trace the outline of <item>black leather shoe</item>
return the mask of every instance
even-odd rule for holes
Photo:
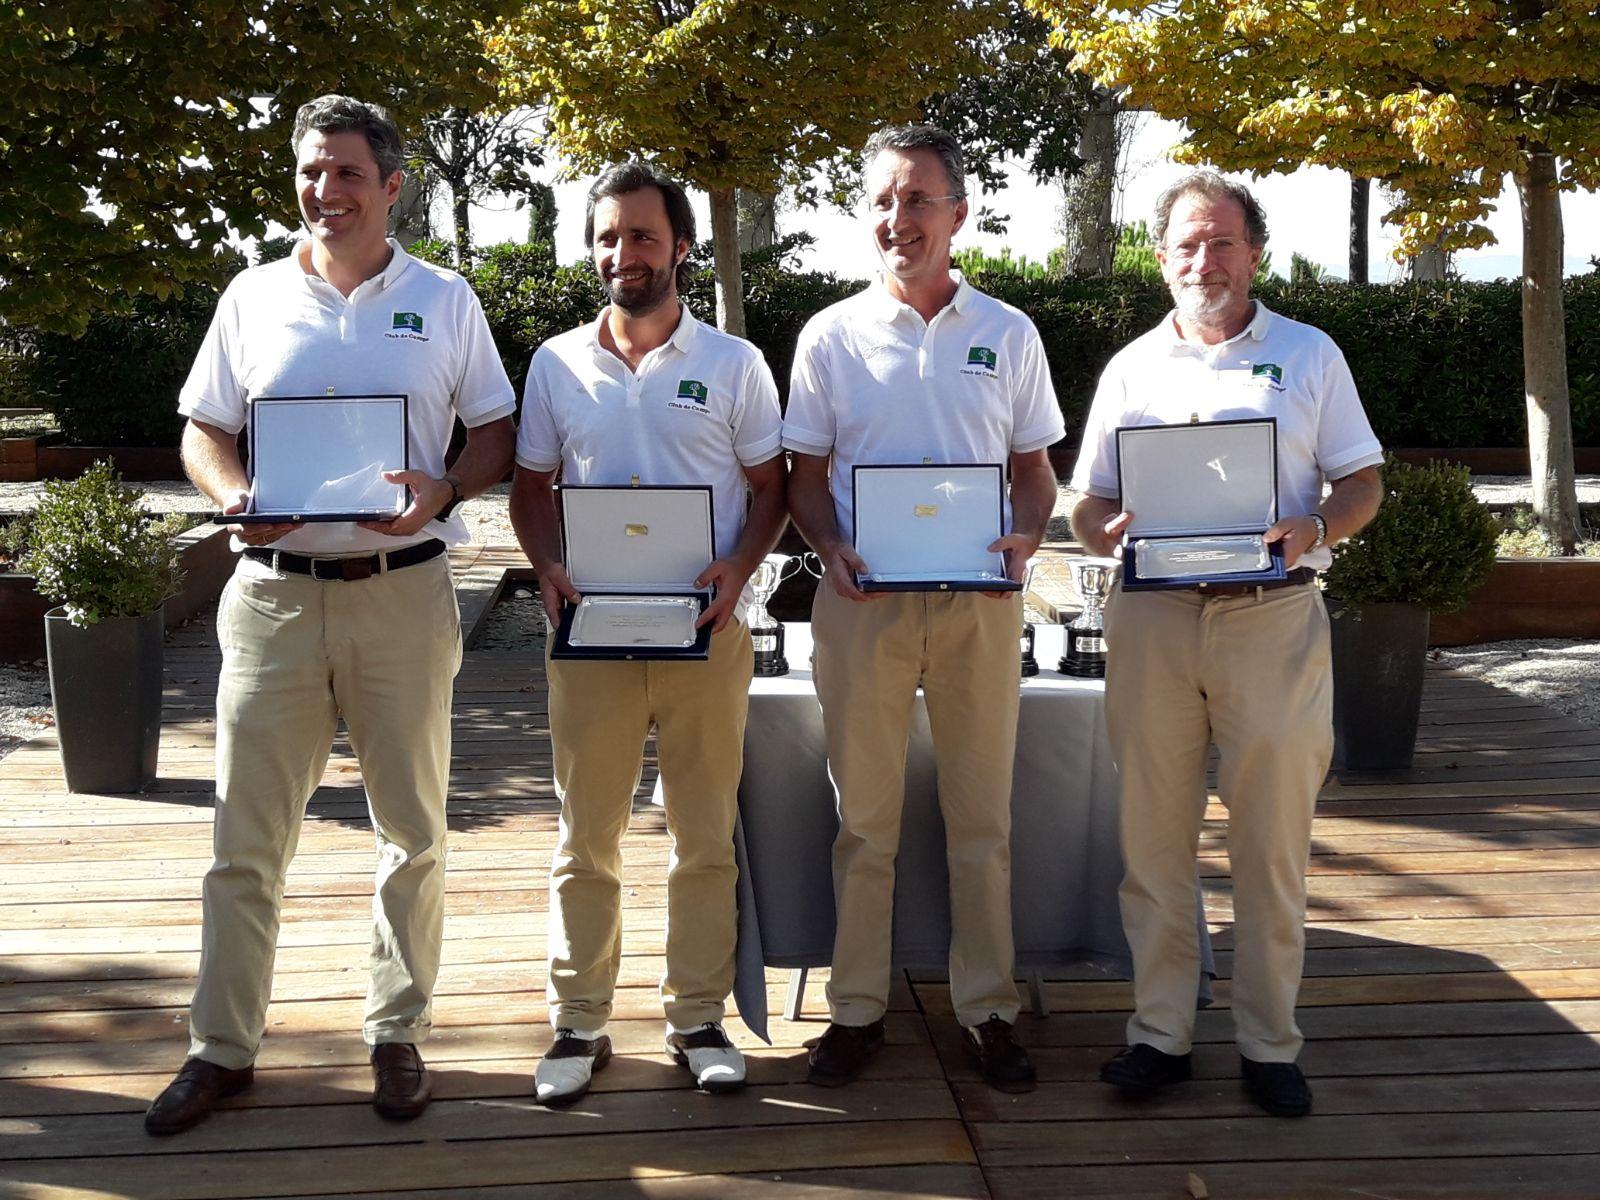
[[[992,1086],[1004,1092],[1019,1093],[1032,1091],[1036,1085],[1035,1070],[1022,1046],[1015,1040],[1012,1024],[991,1013],[990,1019],[977,1026],[963,1028],[964,1042],[970,1054],[976,1059],[984,1079]]]
[[[1241,1074],[1252,1100],[1269,1114],[1279,1117],[1296,1118],[1308,1115],[1312,1107],[1312,1091],[1302,1071],[1296,1063],[1270,1062],[1257,1062],[1241,1056]]]
[[[431,1097],[431,1084],[427,1070],[415,1046],[410,1044],[393,1042],[375,1045],[370,1053],[374,1079],[373,1106],[381,1116],[401,1120],[414,1118],[425,1110]]]
[[[810,1051],[808,1062],[808,1082],[822,1086],[836,1087],[849,1083],[859,1075],[866,1064],[884,1045],[884,1022],[880,1019],[865,1026],[848,1026],[831,1023]]]
[[[1125,1048],[1100,1068],[1100,1079],[1132,1095],[1147,1095],[1167,1085],[1190,1080],[1192,1073],[1190,1054],[1176,1055],[1167,1054],[1148,1044],[1138,1043]]]
[[[152,1103],[144,1118],[144,1128],[153,1136],[171,1135],[190,1128],[208,1115],[218,1100],[240,1093],[253,1083],[253,1066],[237,1069],[229,1069],[192,1056],[185,1061],[173,1080]]]

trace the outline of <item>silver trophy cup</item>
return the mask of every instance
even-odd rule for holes
[[[1061,673],[1081,678],[1104,678],[1106,671],[1106,644],[1104,632],[1104,605],[1115,585],[1120,564],[1117,559],[1084,557],[1070,559],[1074,587],[1083,604],[1082,611],[1066,627],[1065,651],[1058,665]]]
[[[767,556],[757,567],[751,578],[753,598],[748,617],[754,655],[754,672],[757,676],[774,677],[788,674],[789,668],[784,652],[784,626],[767,612],[767,605],[784,579],[793,572],[788,567],[799,560],[786,555],[774,553]]]

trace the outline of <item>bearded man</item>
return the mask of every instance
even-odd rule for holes
[[[716,555],[694,583],[716,591],[700,622],[713,630],[708,661],[548,661],[549,708],[561,826],[550,877],[548,992],[555,1039],[535,1072],[535,1100],[548,1105],[575,1101],[612,1055],[607,1029],[621,954],[621,843],[640,778],[644,740],[654,726],[671,850],[667,875],[666,969],[661,982],[668,1052],[705,1092],[731,1092],[745,1083],[744,1062],[721,1025],[734,978],[736,923],[734,829],[753,651],[745,618],[749,577],[775,543],[785,521],[785,472],[776,389],[764,359],[751,343],[700,323],[680,301],[696,227],[684,187],[650,164],[630,161],[607,169],[590,189],[584,236],[609,303],[594,321],[551,339],[538,348],[529,367],[517,447],[511,515],[522,546],[539,574],[542,599],[554,630],[562,603],[581,599],[565,569],[553,488],[558,471],[566,483],[584,485],[707,486],[712,490]]]
[[[1315,575],[1331,564],[1330,545],[1359,531],[1378,510],[1380,452],[1340,350],[1324,332],[1272,313],[1249,293],[1268,238],[1265,215],[1248,188],[1204,170],[1181,179],[1157,201],[1156,254],[1177,307],[1165,320],[1114,356],[1099,381],[1072,483],[1084,495],[1071,516],[1075,533],[1092,554],[1113,554],[1133,515],[1120,509],[1116,431],[1121,426],[1262,417],[1276,418],[1280,516],[1265,537],[1282,545],[1288,577],[1268,584],[1205,584],[1186,589],[1114,593],[1107,608],[1107,727],[1119,777],[1125,875],[1119,898],[1135,965],[1135,1012],[1128,1024],[1128,1047],[1103,1066],[1100,1078],[1130,1094],[1148,1093],[1188,1078],[1200,970],[1193,920],[1195,858],[1207,800],[1205,764],[1213,740],[1221,752],[1218,791],[1228,811],[1234,914],[1232,1006],[1245,1086],[1255,1101],[1274,1116],[1299,1116],[1311,1111],[1311,1091],[1295,1061],[1303,1041],[1293,1014],[1303,966],[1306,871],[1314,805],[1332,753],[1329,623]]]

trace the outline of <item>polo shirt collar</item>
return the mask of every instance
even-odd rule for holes
[[[687,354],[698,335],[702,323],[695,318],[687,305],[679,300],[680,319],[673,333],[664,345],[669,345],[681,353]],[[611,356],[600,340],[600,331],[610,309],[609,304],[602,307],[588,327],[590,348],[595,354]]]
[[[385,239],[392,252],[389,262],[379,274],[364,281],[359,288],[377,279],[377,290],[385,290],[394,284],[412,263],[413,259],[393,237]],[[303,253],[310,256],[309,242],[298,244],[289,259],[309,287],[312,280],[322,280],[314,271],[308,271],[299,256]]]
[[[1217,345],[1224,346],[1241,341],[1247,337],[1258,343],[1267,337],[1274,315],[1260,300],[1252,300],[1254,313],[1250,322],[1241,333]],[[1178,331],[1176,319],[1176,309],[1168,311],[1161,328],[1165,331],[1165,345],[1168,353],[1198,352],[1204,349],[1216,349],[1217,346],[1208,347],[1185,340]]]
[[[868,291],[867,295],[874,315],[885,321],[892,321],[904,312],[914,312],[912,308],[895,298],[889,291],[881,272]],[[948,306],[961,315],[966,315],[976,295],[976,290],[965,279],[961,271],[953,269],[949,273],[950,278],[956,285],[956,291]]]

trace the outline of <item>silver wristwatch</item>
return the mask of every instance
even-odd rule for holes
[[[1324,545],[1327,540],[1328,528],[1326,520],[1319,512],[1313,512],[1307,515],[1316,525],[1317,535],[1307,548],[1309,550],[1314,550]]]

